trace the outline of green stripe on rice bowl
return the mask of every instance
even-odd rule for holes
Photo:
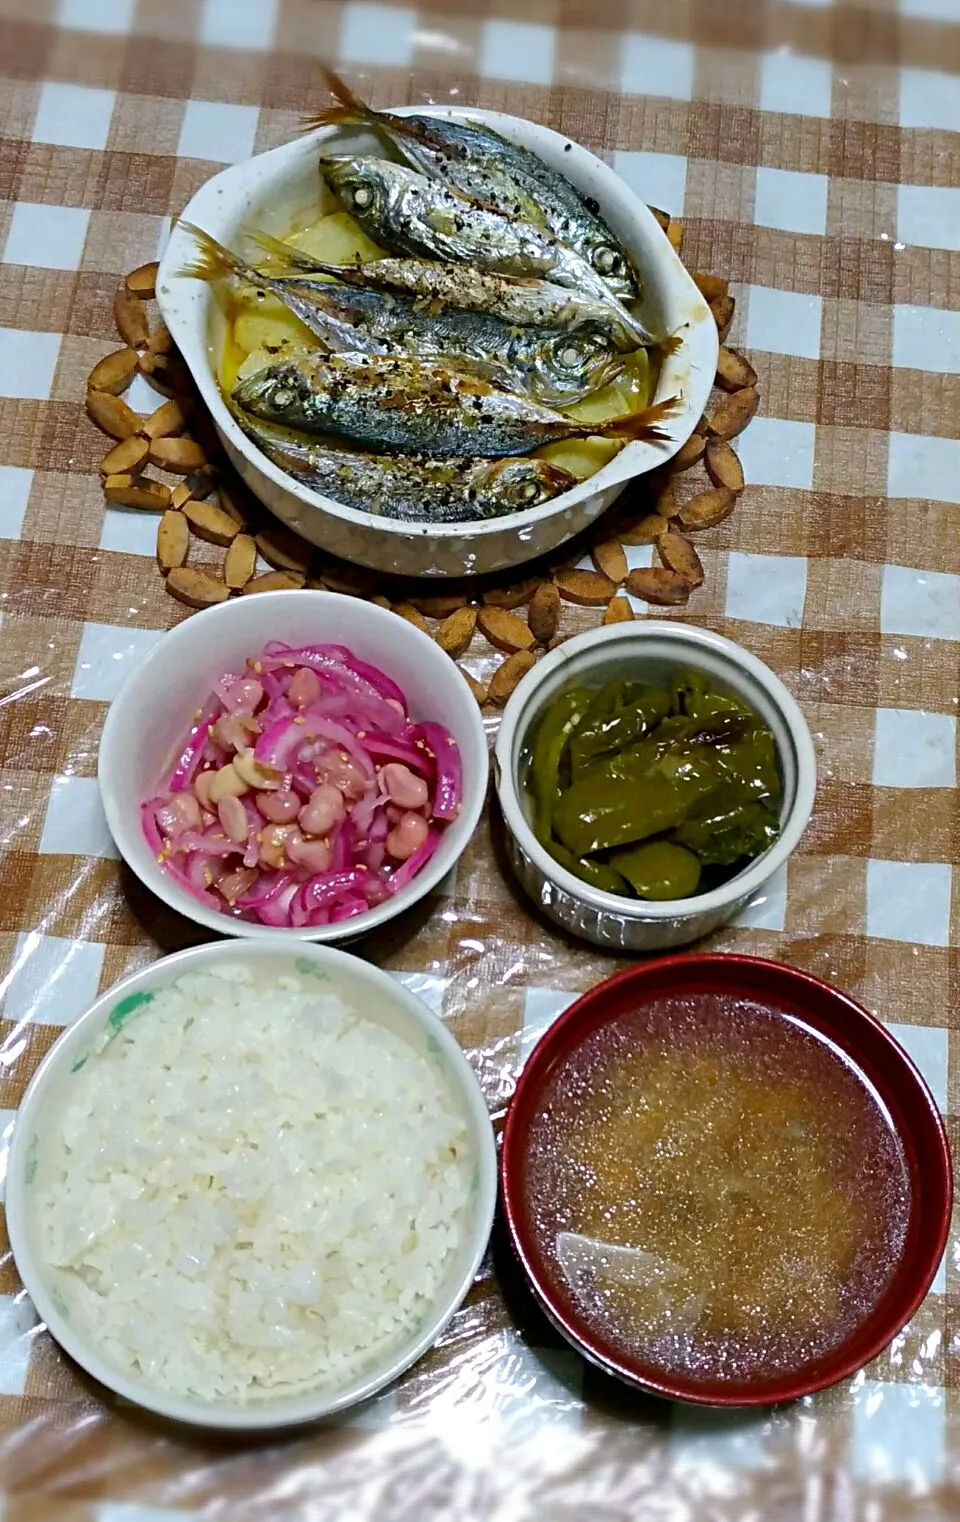
[[[358,986],[287,958],[269,979],[231,948],[209,948],[174,980],[109,1005],[99,1023],[61,1063],[60,1102],[46,1109],[39,1147],[24,1149],[30,1235],[50,1301],[74,1336],[122,1375],[159,1393],[157,1410],[181,1402],[248,1410],[350,1387],[388,1362],[433,1322],[482,1214],[483,1146],[446,1033],[424,1008],[419,1032],[383,1015],[382,1001],[353,998]],[[338,952],[338,960],[395,987],[384,975]]]

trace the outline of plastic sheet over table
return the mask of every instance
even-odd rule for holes
[[[34,1497],[23,1517],[93,1518],[102,1495],[130,1503],[132,1522],[276,1519],[491,1517],[727,1519],[894,1517],[925,1495],[930,1517],[941,1514],[926,1481],[942,1461],[949,1418],[942,1322],[929,1303],[872,1367],[844,1386],[780,1409],[742,1414],[683,1408],[632,1393],[585,1364],[553,1331],[522,1282],[499,1220],[489,1252],[469,1297],[433,1350],[399,1384],[347,1416],[281,1439],[219,1441],[166,1425],[97,1388],[54,1347],[19,1287],[8,1251],[0,1261],[4,1291],[0,1332],[0,1474],[17,1518],[17,1495]],[[480,1079],[495,1123],[500,1124],[525,1055],[549,1021],[581,991],[622,964],[601,952],[562,940],[518,897],[509,879],[496,820],[492,815],[460,868],[410,921],[354,949],[387,967],[454,1027]],[[0,1058],[7,1087],[22,1089],[41,1053],[102,986],[156,954],[198,938],[134,885],[115,862],[58,854],[59,881],[44,879],[45,906],[10,949]],[[830,947],[817,938],[785,940],[760,928],[774,906],[775,886],[746,911],[743,924],[711,939],[714,949],[761,950],[829,974]],[[44,790],[12,799],[8,772],[3,848],[12,853],[42,830],[60,829]],[[8,677],[8,704],[26,704],[57,667],[56,637],[35,663]],[[64,735],[63,778],[90,782],[97,733]],[[83,832],[97,823],[93,804],[61,826]]]

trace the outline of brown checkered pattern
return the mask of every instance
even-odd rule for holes
[[[438,0],[340,4],[333,0],[0,0],[0,967],[0,1131],[61,1025],[110,982],[191,934],[128,883],[103,832],[94,785],[99,726],[116,683],[151,637],[178,618],[149,558],[154,524],[103,506],[95,473],[104,444],[82,411],[85,374],[115,343],[110,304],[119,273],[156,255],[168,218],[220,164],[286,140],[319,92],[314,59],[334,59],[375,104],[450,99],[530,115],[601,151],[650,200],[683,217],[687,263],[729,276],[740,301],[733,340],[749,347],[761,376],[762,413],[740,443],[750,486],[732,519],[701,539],[707,581],[680,616],[722,630],[772,664],[801,702],[817,739],[821,781],[816,817],[781,886],[711,945],[783,959],[836,982],[892,1023],[938,1091],[953,1135],[960,1115],[958,908],[951,882],[960,826],[955,777],[960,642],[960,0]],[[7,1522],[191,1522],[196,1519],[501,1517],[861,1519],[948,1518],[960,1507],[960,1279],[951,1248],[934,1292],[896,1343],[858,1378],[794,1409],[733,1419],[670,1409],[615,1388],[561,1346],[518,1283],[498,1235],[483,1276],[437,1348],[394,1390],[357,1418],[265,1447],[222,1446],[153,1424],[94,1388],[35,1326],[13,1265],[0,1218],[0,1478]],[[621,965],[613,957],[563,940],[516,895],[496,837],[482,830],[445,896],[365,951],[433,999],[469,1052],[498,1119],[530,1041],[563,1003]],[[479,674],[495,660],[478,645],[470,657]]]

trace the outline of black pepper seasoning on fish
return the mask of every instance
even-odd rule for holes
[[[482,122],[442,116],[402,115],[370,108],[331,70],[324,69],[326,81],[337,102],[307,120],[308,127],[351,124],[369,126],[388,141],[412,168],[489,209],[546,229],[582,257],[616,296],[629,301],[640,296],[640,282],[626,249],[602,219],[596,199],[582,196],[566,177],[529,150],[516,145]]]
[[[448,306],[484,312],[521,326],[557,326],[571,329],[587,322],[608,333],[619,350],[635,350],[639,341],[629,319],[625,324],[618,304],[609,304],[553,282],[532,277],[508,276],[472,268],[465,263],[445,264],[429,259],[388,257],[359,264],[330,264],[254,229],[245,235],[265,249],[279,275],[298,273],[326,276],[365,288],[393,290],[415,296],[432,309]],[[643,346],[657,346],[658,340],[648,333]]]
[[[303,354],[266,367],[237,383],[232,398],[241,409],[266,420],[312,434],[335,434],[378,452],[456,456],[500,457],[526,454],[550,442],[598,435],[619,440],[663,438],[658,423],[675,409],[677,398],[601,423],[582,423],[529,400],[498,390],[485,381],[416,360],[383,356],[341,355],[319,356]]]
[[[403,166],[378,159],[333,160],[324,165],[325,174],[345,206],[368,235],[385,248],[418,257],[472,265],[477,269],[499,274],[549,279],[607,306],[625,330],[633,334],[635,345],[653,345],[658,341],[614,295],[598,272],[579,254],[539,227],[467,204],[454,193]]]
[[[313,441],[242,413],[237,419],[256,446],[275,464],[308,487],[362,511],[412,522],[437,523],[472,522],[491,519],[533,508],[576,485],[575,478],[562,469],[543,460],[518,458],[433,460],[420,456],[367,454],[325,441]]]

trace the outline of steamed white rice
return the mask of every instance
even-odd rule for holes
[[[185,976],[138,1011],[70,1080],[68,1099],[37,1178],[40,1245],[74,1324],[110,1359],[163,1391],[213,1401],[276,1398],[351,1381],[401,1341],[421,1322],[460,1238],[468,1190],[468,1133],[433,1061],[329,994],[308,975],[258,987],[243,966]]]

